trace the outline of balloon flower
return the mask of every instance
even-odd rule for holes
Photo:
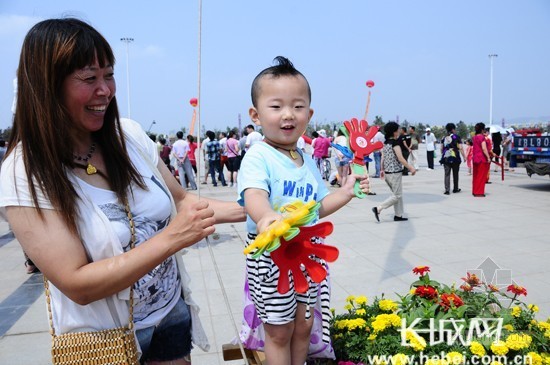
[[[374,81],[370,80],[369,79],[366,83],[366,86],[369,88],[367,101],[365,114],[363,119],[366,120],[367,120],[368,113],[369,109],[371,93],[370,89],[375,85]]]
[[[367,174],[367,170],[365,164],[365,158],[374,151],[382,149],[383,143],[379,141],[373,143],[372,139],[379,129],[378,126],[371,126],[370,129],[368,123],[365,119],[360,121],[353,117],[350,121],[344,121],[343,126],[340,128],[347,138],[349,148],[353,154],[353,159],[351,165],[352,172],[359,175]],[[360,188],[358,180],[355,184],[354,189],[355,195],[359,198],[364,198],[366,195]]]

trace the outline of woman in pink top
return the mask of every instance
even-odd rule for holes
[[[230,182],[229,186],[232,187],[237,181],[237,175],[240,168],[240,159],[239,142],[236,138],[236,132],[232,130],[229,134],[229,137],[226,142],[225,149],[227,153],[228,160],[227,163],[227,167],[230,172]]]
[[[472,140],[473,146],[472,145],[473,155],[473,180],[472,192],[475,197],[485,197],[485,185],[487,181],[487,176],[490,166],[490,157],[485,138],[483,132],[485,128],[484,123],[477,123],[475,126],[475,135]]]
[[[189,145],[188,157],[191,163],[191,164],[196,176],[198,176],[197,173],[197,168],[196,157],[195,152],[197,148],[197,144],[198,143],[194,142],[194,138],[192,135],[188,135],[187,138]]]

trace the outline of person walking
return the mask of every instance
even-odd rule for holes
[[[176,163],[178,171],[180,182],[183,188],[187,186],[186,182],[186,178],[190,185],[190,190],[197,190],[197,188],[191,163],[188,156],[189,148],[189,143],[183,139],[183,132],[179,130],[176,134],[177,140],[172,146],[172,154],[176,159]]]
[[[374,214],[377,221],[380,222],[380,214],[382,210],[394,206],[394,221],[406,221],[409,219],[403,217],[404,210],[402,192],[402,173],[404,165],[411,173],[411,175],[415,175],[416,169],[405,160],[402,154],[400,145],[398,141],[399,131],[399,125],[394,122],[389,122],[384,126],[385,138],[385,143],[382,152],[382,163],[381,178],[384,178],[391,191],[391,196],[379,205],[372,208]]]
[[[375,165],[375,173],[374,178],[378,178],[380,177],[381,165],[381,158],[382,154],[381,150],[377,150],[373,152],[373,154]],[[379,130],[375,135],[372,140],[373,143],[378,142],[378,141],[384,143],[385,143],[385,137],[383,133]]]
[[[206,134],[210,141],[206,145],[207,156],[209,167],[209,171],[212,181],[213,186],[216,187],[217,186],[217,182],[219,180],[223,186],[227,186],[225,178],[221,170],[221,166],[220,162],[221,158],[221,149],[220,145],[218,141],[215,137],[215,132],[208,130]],[[218,172],[218,180],[216,178],[215,173]]]
[[[474,128],[475,132],[475,135],[472,139],[472,148],[473,154],[472,158],[473,166],[472,189],[472,193],[474,197],[485,197],[485,187],[487,180],[487,174],[489,173],[491,158],[484,133],[485,129],[485,123],[477,123]]]
[[[414,168],[418,170],[418,148],[420,141],[418,134],[416,133],[416,129],[414,126],[410,126],[409,129],[409,134],[411,137],[411,148],[409,157],[408,161]]]
[[[460,154],[466,162],[466,156],[462,144],[461,138],[455,133],[456,125],[453,123],[448,123],[446,126],[447,135],[441,141],[441,162],[444,166],[445,173],[444,178],[445,195],[450,195],[450,175],[452,170],[453,178],[453,193],[458,193],[462,190],[459,187],[459,172],[461,161]]]
[[[411,151],[411,145],[412,141],[411,137],[407,132],[407,128],[405,127],[401,127],[399,133],[400,131],[399,139],[398,139],[401,147],[403,156],[407,162]],[[408,169],[404,167],[403,171],[403,175],[406,176],[408,175]]]
[[[435,135],[431,132],[431,128],[426,128],[425,140],[427,155],[427,160],[428,166],[427,170],[434,170],[434,158],[436,139]]]

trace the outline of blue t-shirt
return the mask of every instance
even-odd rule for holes
[[[304,155],[301,150],[297,151],[303,156],[304,164],[300,167],[296,166],[287,156],[265,143],[255,143],[248,151],[242,161],[238,176],[239,204],[244,206],[244,191],[249,188],[255,188],[264,190],[268,192],[271,205],[275,210],[286,204],[300,200],[307,202],[311,200],[321,201],[329,192],[314,162],[309,155]],[[247,215],[247,232],[252,233],[257,233],[256,223]]]

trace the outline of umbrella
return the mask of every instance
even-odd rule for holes
[[[497,133],[506,134],[506,129],[498,125],[491,125],[490,128],[490,133]]]

